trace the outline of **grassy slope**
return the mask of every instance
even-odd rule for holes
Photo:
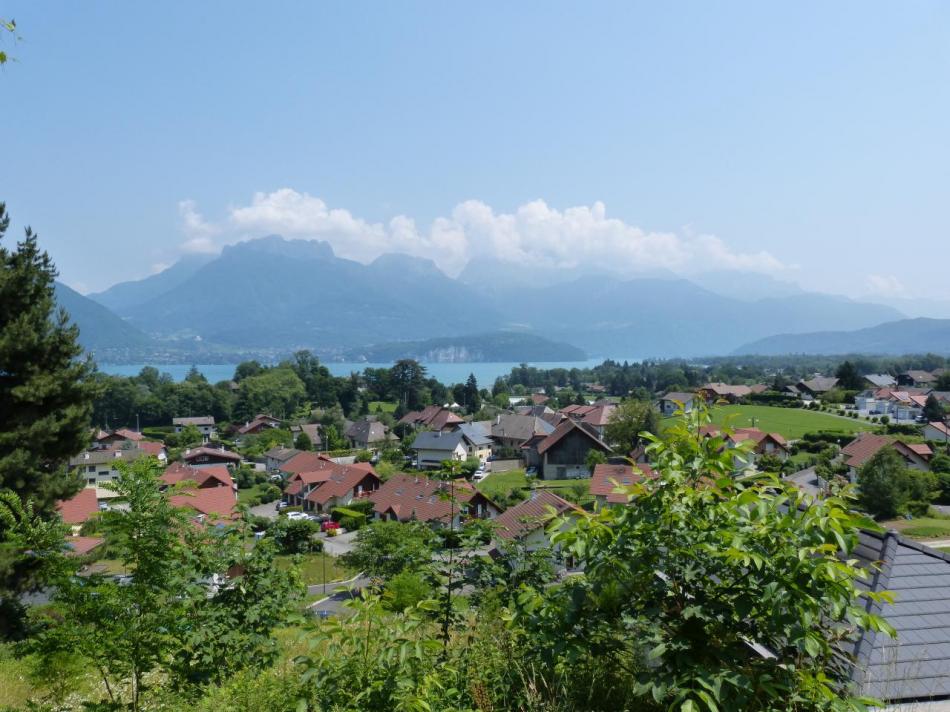
[[[323,560],[324,554],[320,553],[301,554],[300,569],[304,584],[311,585],[323,583]],[[326,555],[326,581],[333,581],[347,579],[353,574],[337,562],[337,558],[331,555]],[[276,563],[278,568],[290,568],[293,564],[293,556],[283,556],[277,556]]]
[[[750,405],[715,406],[711,412],[714,423],[735,428],[744,427],[753,427],[753,418],[755,427],[768,432],[776,432],[788,439],[799,439],[804,433],[818,431],[838,431],[850,433],[875,429],[876,425],[866,422],[824,413],[800,409]],[[663,422],[673,422],[672,417]]]

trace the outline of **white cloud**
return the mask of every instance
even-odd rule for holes
[[[167,269],[171,266],[171,263],[165,262],[155,262],[150,267],[150,274],[157,274]]]
[[[893,275],[886,275],[870,274],[867,278],[867,284],[869,289],[872,294],[880,296],[892,297],[905,296],[907,291],[900,279]]]
[[[488,257],[519,264],[559,268],[597,266],[619,272],[661,268],[679,272],[731,269],[775,273],[787,267],[767,251],[745,253],[734,251],[715,235],[648,231],[608,216],[603,202],[557,210],[540,199],[524,204],[511,213],[498,213],[482,201],[470,200],[458,204],[447,217],[436,218],[427,230],[419,228],[411,216],[397,215],[386,224],[368,222],[343,209],[331,208],[321,199],[286,187],[270,193],[256,193],[249,205],[231,208],[227,226],[233,240],[275,233],[290,237],[309,237],[328,241],[338,255],[366,263],[383,253],[396,252],[430,258],[450,275],[457,275],[472,257]],[[189,241],[185,243],[191,251],[208,251],[222,228],[205,222],[193,201],[182,201],[180,208]]]
[[[183,251],[189,253],[216,253],[219,248],[213,238],[221,232],[221,227],[207,221],[197,209],[195,201],[188,199],[179,202],[178,206],[182,224],[182,231],[188,239],[180,246]]]

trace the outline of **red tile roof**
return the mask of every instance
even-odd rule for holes
[[[648,464],[637,464],[636,469],[631,465],[609,464],[597,464],[594,469],[590,484],[590,493],[594,496],[605,496],[608,503],[625,503],[629,500],[627,494],[615,491],[618,486],[626,488],[646,478],[657,478],[656,474]]]
[[[575,420],[568,419],[559,424],[551,434],[546,437],[537,444],[537,450],[538,454],[543,454],[552,447],[554,446],[569,433],[576,429],[581,432],[605,451],[609,452],[610,448],[592,432],[588,428],[578,424]]]
[[[234,520],[238,515],[235,510],[237,503],[237,498],[233,489],[229,487],[194,488],[172,496],[168,499],[172,505],[178,507],[190,508],[204,515],[217,515],[216,521]]]
[[[574,512],[582,515],[586,514],[582,509],[546,489],[535,489],[528,500],[506,510],[494,519],[495,530],[498,535],[506,539],[515,539],[523,536],[546,525],[553,516],[560,515],[566,512]]]
[[[585,414],[581,422],[597,427],[602,427],[608,424],[610,416],[616,409],[616,405],[611,404],[592,407],[592,410]]]
[[[933,422],[929,422],[929,426],[945,436],[950,435],[950,428],[945,423],[938,421]]]
[[[68,549],[67,556],[81,556],[88,553],[105,542],[104,538],[97,537],[77,536],[66,537],[65,542]]]
[[[236,462],[241,462],[241,456],[233,452],[223,449],[204,447],[199,447],[188,450],[182,457],[186,461],[195,459],[202,455],[224,459]]]
[[[280,471],[291,475],[299,473],[318,470],[326,466],[326,463],[333,463],[330,459],[325,456],[318,453],[303,450],[278,466]]]
[[[885,435],[863,432],[858,435],[853,441],[841,449],[845,464],[850,467],[859,468],[869,460],[879,451],[883,448],[894,443],[894,439]]]
[[[144,439],[144,436],[139,432],[126,428],[120,428],[112,432],[112,434],[123,438],[127,440],[136,441],[140,441]]]
[[[157,457],[163,452],[165,451],[165,447],[163,443],[147,441],[141,441],[137,443],[137,448],[144,451],[149,455]]]
[[[923,459],[928,460],[934,453],[930,446],[924,443],[903,443],[901,440],[896,445],[898,449],[905,448],[914,453]]]
[[[212,465],[198,468],[176,462],[166,468],[160,480],[168,485],[174,485],[182,481],[194,481],[198,487],[226,486],[233,488],[234,483],[226,465]]]
[[[392,512],[399,520],[438,521],[448,522],[452,505],[447,495],[452,491],[451,483],[426,477],[397,473],[384,483],[369,497],[374,503],[374,511],[381,516]],[[491,503],[466,480],[456,480],[454,488],[456,513],[462,507],[474,501],[484,504]]]
[[[99,511],[95,488],[86,488],[81,490],[71,499],[57,502],[56,507],[64,523],[76,525],[83,523]]]
[[[364,490],[367,494],[376,489],[381,482],[372,467],[367,463],[358,463],[358,465],[337,465],[319,485],[309,493],[306,500],[322,505],[334,498],[343,497],[354,490],[362,482],[368,477],[373,481]]]

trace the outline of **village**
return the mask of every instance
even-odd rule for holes
[[[243,519],[251,522],[258,540],[283,521],[302,527],[307,543],[296,550],[307,559],[308,611],[321,616],[337,615],[355,587],[375,585],[362,571],[346,571],[339,562],[360,545],[360,532],[378,522],[423,524],[435,530],[460,530],[475,520],[489,525],[480,552],[490,557],[516,543],[524,556],[541,551],[564,576],[571,573],[573,562],[551,544],[547,526],[554,515],[568,521],[614,506],[636,506],[629,491],[636,483],[657,477],[646,442],[630,426],[663,432],[664,426],[701,408],[714,414],[713,422],[699,427],[698,437],[716,440],[722,450],[735,450],[734,475],[739,478],[758,471],[775,473],[818,500],[845,483],[860,485],[863,468],[883,451],[894,451],[905,469],[950,479],[946,450],[950,441],[947,420],[950,392],[934,389],[943,374],[916,370],[891,376],[876,374],[862,376],[848,404],[822,401],[841,387],[837,377],[817,375],[773,391],[767,384],[707,383],[694,390],[662,392],[650,404],[606,396],[598,383],[587,384],[584,402],[551,408],[558,401],[541,388],[515,396],[489,420],[476,420],[456,404],[430,405],[397,418],[372,416],[344,422],[345,450],[323,451],[324,427],[318,422],[290,422],[262,413],[241,423],[217,423],[212,416],[178,415],[163,431],[174,447],[126,426],[94,432],[89,448],[69,461],[87,484],[76,497],[57,505],[64,522],[72,528],[71,550],[85,560],[87,571],[129,575],[95,553],[106,543],[93,524],[99,511],[125,506],[110,488],[122,464],[153,457],[164,466],[159,483],[175,506],[187,509],[197,524],[227,527]],[[924,500],[893,514],[883,530],[865,532],[869,561],[887,558],[895,566],[887,588],[900,590],[899,567],[912,561],[917,573],[905,583],[920,592],[921,582],[950,576],[950,558],[939,549],[950,545],[950,505],[932,482]],[[933,586],[928,603],[950,614],[950,600],[944,586]],[[890,604],[888,619],[899,626],[911,601]],[[281,442],[261,451],[261,447],[279,434]]]

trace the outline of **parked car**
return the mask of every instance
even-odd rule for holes
[[[99,511],[109,511],[110,508],[108,503],[106,502],[100,502],[99,501],[98,506]]]
[[[295,512],[290,512],[286,515],[288,519],[293,520],[307,519],[309,517],[306,513],[299,511],[293,511]]]
[[[279,500],[276,505],[276,510],[281,510],[289,506],[287,502],[282,500]]]
[[[472,477],[473,482],[477,483],[483,480],[488,474],[483,470],[477,470]]]
[[[339,530],[340,526],[339,522],[334,521],[330,520],[325,520],[321,525],[321,531],[325,532],[329,532],[331,530]]]
[[[530,476],[534,476],[537,475],[537,468],[532,466],[526,469],[526,475]]]

